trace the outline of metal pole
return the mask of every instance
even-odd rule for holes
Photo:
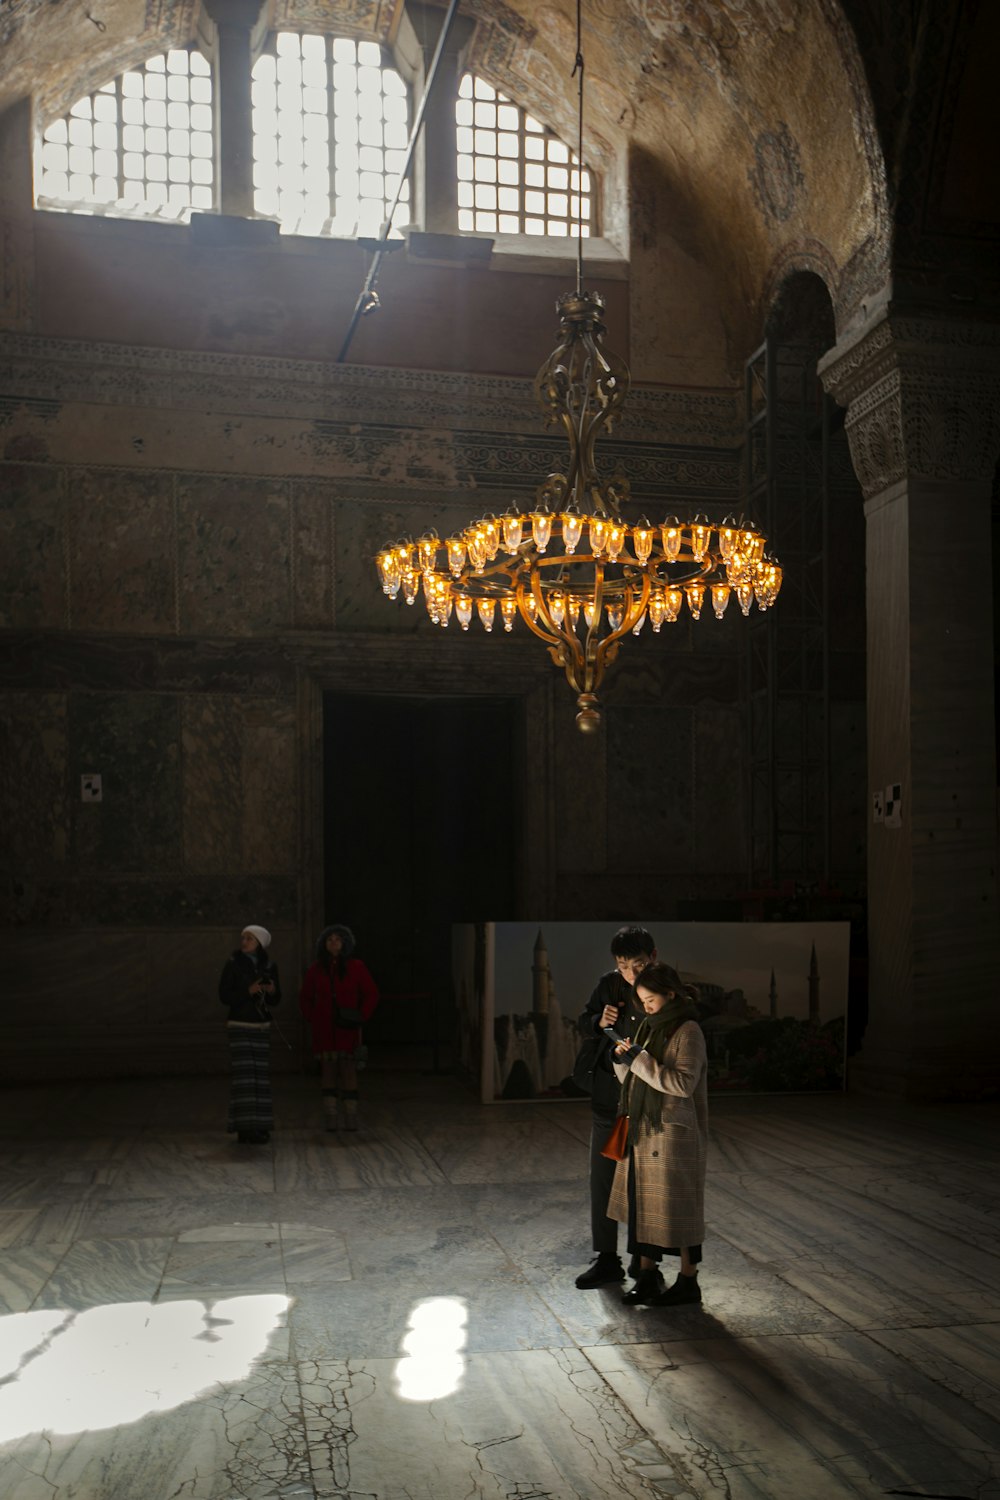
[[[458,6],[458,0],[450,0],[412,127],[392,206],[382,226],[363,287],[358,296],[347,332],[337,359],[338,364],[344,362],[361,317],[379,305],[375,288],[395,214],[410,167],[423,122],[428,100],[434,84],[444,49]]]

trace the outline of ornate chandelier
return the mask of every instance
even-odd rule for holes
[[[577,695],[577,726],[586,733],[598,729],[601,717],[597,691],[625,636],[639,634],[648,619],[653,633],[679,619],[684,608],[697,620],[707,599],[720,620],[734,593],[744,615],[771,607],[781,588],[782,569],[766,550],[766,537],[750,523],[730,517],[715,525],[702,515],[683,522],[672,516],[654,526],[645,517],[628,524],[620,510],[630,497],[626,479],[600,480],[594,460],[595,439],[620,416],[631,382],[626,362],[602,348],[604,298],[582,290],[582,214],[578,207],[577,285],[556,302],[561,327],[557,345],[536,376],[535,389],[548,426],[561,423],[569,443],[568,464],[542,481],[530,510],[512,505],[500,519],[489,513],[442,542],[435,531],[387,545],[376,556],[384,594],[412,605],[422,589],[430,620],[445,629],[454,615],[464,633],[476,614],[483,629],[491,633],[498,615],[507,634],[518,617],[543,643]],[[573,184],[578,195],[582,151],[583,75],[578,7],[576,68],[579,73],[579,145]]]

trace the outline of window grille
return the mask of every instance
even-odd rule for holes
[[[67,115],[51,124],[43,134],[38,204],[89,213],[115,211],[183,219],[193,210],[211,210],[214,206],[214,151],[211,65],[198,50],[175,49],[153,57],[76,102]]]
[[[468,73],[462,79],[456,107],[457,128],[459,229],[465,231],[575,237],[581,216],[583,237],[594,234],[594,198],[590,171],[579,172],[576,155],[552,131],[483,80]]]
[[[253,70],[254,198],[256,212],[278,219],[284,230],[346,237],[377,236],[389,211],[403,165],[409,130],[409,102],[405,83],[397,71],[383,63],[381,48],[375,43],[311,34],[277,33],[273,49],[260,57]],[[409,183],[405,181],[395,222],[409,222]]]

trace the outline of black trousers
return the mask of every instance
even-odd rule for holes
[[[601,1152],[616,1123],[616,1115],[602,1116],[595,1113],[592,1117],[590,1148],[590,1186],[592,1237],[594,1253],[616,1255],[618,1251],[618,1222],[607,1217],[607,1208],[617,1163],[603,1156]]]

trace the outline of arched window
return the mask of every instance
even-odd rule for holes
[[[468,73],[462,79],[457,106],[459,230],[468,231],[555,236],[575,235],[582,214],[582,232],[585,237],[595,232],[591,175],[586,169],[579,173],[575,154],[554,133],[483,80]]]
[[[406,85],[397,71],[384,63],[379,44],[313,34],[277,33],[272,48],[258,59],[253,71],[254,196],[256,213],[277,218],[285,230],[346,237],[377,236],[389,211],[402,168],[409,130],[409,103]],[[409,182],[404,184],[396,223],[409,222]]]
[[[209,64],[198,50],[177,49],[149,58],[142,67],[128,71],[75,103],[67,115],[51,124],[43,134],[37,203],[42,207],[89,212],[117,212],[185,219],[194,210],[212,210],[214,201],[212,78]]]

